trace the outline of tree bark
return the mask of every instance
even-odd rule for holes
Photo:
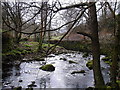
[[[120,14],[118,14],[118,15],[115,19],[117,20],[114,20],[118,23],[117,24],[115,27],[116,31],[115,29],[115,39],[114,44],[115,42],[113,49],[112,60],[111,71],[110,69],[111,73],[111,83],[113,88],[117,88],[120,86],[116,83],[118,72],[119,71],[117,71],[119,67],[118,68],[118,63],[120,59],[120,50],[119,52],[120,48]]]
[[[102,74],[100,64],[100,47],[98,35],[98,23],[97,19],[96,8],[95,3],[93,6],[89,8],[89,24],[90,28],[89,29],[91,30],[92,42],[92,47],[93,61],[93,70],[94,74],[95,86],[96,88],[100,88],[105,86],[104,80]],[[91,1],[90,4],[92,3]]]

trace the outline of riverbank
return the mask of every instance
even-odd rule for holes
[[[24,58],[29,58],[29,60],[31,60],[37,57],[42,58],[42,57],[46,57],[46,53],[44,52],[38,52],[38,42],[23,41],[22,43],[21,41],[19,45],[15,45],[13,49],[12,47],[12,50],[8,51],[9,52],[2,53],[2,63],[3,67],[2,67],[4,71],[5,66],[6,67],[10,67],[10,66],[12,67],[14,65],[18,65],[23,61],[20,61]],[[58,46],[56,46],[56,47],[53,51],[52,53],[57,54],[65,53],[70,52],[74,52],[70,50],[66,50],[65,48]],[[44,50],[45,50],[49,49],[47,48],[48,44],[43,43],[43,46],[42,46]],[[54,46],[54,44],[50,44],[50,46]]]

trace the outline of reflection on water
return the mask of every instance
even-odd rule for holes
[[[42,65],[43,61],[37,61],[23,62],[20,64],[21,65],[16,67],[14,66],[10,68],[12,69],[7,71],[2,75],[6,74],[6,75],[3,79],[3,88],[9,88],[15,86],[13,87],[21,86],[24,88],[30,87],[39,88],[86,88],[92,86],[94,86],[93,71],[88,69],[86,66],[86,63],[88,59],[91,59],[91,56],[90,56],[87,58],[83,58],[82,55],[83,57],[82,53],[78,54],[79,53],[70,53],[66,54],[54,55],[55,56],[51,57],[46,58],[47,64],[53,64],[55,67],[55,71],[51,72],[43,71],[40,69],[39,69]],[[101,62],[102,68],[106,68],[104,69],[103,70],[103,74],[106,82],[110,81],[109,80],[109,76],[108,74],[109,68],[109,66],[102,61]],[[85,70],[86,73],[82,74],[71,74],[71,72],[75,71],[79,70],[77,71],[84,70]],[[74,64],[69,64],[69,60],[72,60],[78,63],[79,64],[72,63]],[[59,59],[61,58],[65,58],[67,59],[66,61]],[[103,57],[102,55],[101,57]]]

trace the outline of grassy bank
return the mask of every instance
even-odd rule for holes
[[[68,50],[78,51],[85,52],[90,52],[91,50],[91,44],[89,43],[77,41],[61,41],[59,45],[60,46],[61,46]],[[57,40],[53,40],[49,43],[54,44],[58,41]]]

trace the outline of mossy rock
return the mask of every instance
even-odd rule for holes
[[[20,86],[13,89],[14,90],[22,90],[22,87]]]
[[[17,50],[12,50],[6,53],[3,53],[3,56],[12,57],[14,57],[21,56],[21,52]]]
[[[24,50],[20,53],[23,55],[25,55],[27,52],[27,50]]]
[[[115,81],[118,83],[118,84],[120,88],[120,80]]]
[[[36,57],[33,59],[36,61],[45,61],[45,59],[44,58]]]
[[[116,85],[112,86],[112,82],[108,82],[106,85],[107,87],[105,88],[109,88],[113,89],[118,90],[118,87],[120,87],[120,80],[117,80],[116,83]]]
[[[45,65],[39,68],[45,71],[54,71],[55,69],[55,68],[52,64],[49,64]]]
[[[65,58],[60,58],[60,60],[67,61],[67,59]]]
[[[112,62],[110,61],[105,61],[106,64],[112,65]]]
[[[93,68],[93,60],[89,60],[86,64],[86,65],[91,71]]]
[[[80,70],[82,71],[74,71],[70,74],[76,74],[81,73],[85,73],[85,70]]]
[[[29,47],[29,48],[33,46],[31,45],[26,44],[23,46],[28,47]]]
[[[112,89],[112,87],[110,86],[106,86],[106,89]]]
[[[105,61],[110,61],[111,58],[109,57],[103,57],[102,60]]]
[[[79,64],[77,62],[70,60],[69,59],[69,64],[73,64],[71,63]]]

